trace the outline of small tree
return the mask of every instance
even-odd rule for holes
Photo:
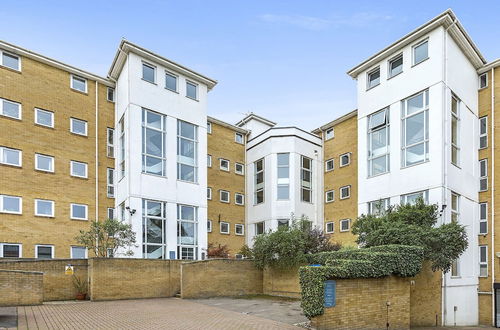
[[[207,257],[210,258],[228,258],[229,254],[229,249],[227,245],[222,245],[220,244],[216,245],[212,243],[209,243],[207,247]]]
[[[96,221],[91,222],[89,231],[80,230],[80,234],[74,239],[80,244],[82,244],[90,250],[93,250],[97,257],[108,257],[115,256],[119,248],[128,248],[124,255],[133,255],[133,252],[129,249],[131,246],[135,246],[136,240],[136,234],[132,230],[131,225],[127,224],[115,219],[108,219],[102,222]],[[109,249],[112,253],[108,253]]]
[[[424,248],[424,257],[432,262],[432,270],[449,271],[453,262],[466,250],[468,243],[465,227],[455,222],[436,226],[439,217],[438,204],[426,205],[421,197],[413,205],[409,204],[395,206],[377,215],[362,215],[353,223],[352,233],[358,235],[357,243],[365,247],[393,244],[420,246]]]

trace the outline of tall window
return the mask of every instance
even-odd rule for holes
[[[108,87],[107,90],[107,101],[114,102],[115,102],[115,89],[111,87]]]
[[[388,61],[388,75],[389,77],[393,77],[397,75],[403,71],[403,54],[400,54]]]
[[[486,245],[480,245],[479,248],[479,276],[482,277],[488,277],[488,250],[487,252],[488,246]]]
[[[161,176],[166,176],[166,116],[158,113],[147,110],[143,108],[142,111],[142,124],[143,128],[142,137],[143,142],[142,149],[142,171],[145,173],[153,174]]]
[[[479,222],[479,234],[486,235],[488,232],[488,204],[485,202],[479,204],[480,215]]]
[[[166,202],[147,200],[142,199],[143,217],[142,225],[143,233],[143,257],[150,259],[167,259],[166,219]]]
[[[488,85],[488,73],[484,73],[479,76],[479,89],[482,89],[487,87]]]
[[[368,205],[368,214],[377,216],[381,215],[388,209],[389,205],[389,198],[385,198],[378,200],[369,202]]]
[[[114,198],[114,193],[115,189],[114,184],[114,169],[112,168],[107,168],[107,197]]]
[[[197,147],[198,141],[197,126],[184,121],[178,120],[178,146],[177,150],[178,158],[178,165],[177,178],[180,180],[192,182],[197,182]]]
[[[487,159],[483,159],[479,161],[479,167],[480,175],[479,190],[480,192],[487,191],[488,189],[488,161]]]
[[[115,158],[114,147],[114,129],[112,128],[107,128],[107,157]]]
[[[177,211],[178,223],[177,232],[178,242],[178,249],[177,251],[178,259],[190,259],[192,260],[197,259],[197,254],[198,250],[197,243],[197,208],[193,206],[183,205],[178,205]]]
[[[451,277],[459,277],[460,275],[460,260],[459,258],[452,261],[451,270]]]
[[[429,141],[428,130],[428,90],[426,90],[408,98],[402,101],[402,167],[405,167],[424,162],[428,160],[428,145]]]
[[[312,202],[312,159],[302,156],[301,157],[301,200],[305,202]]]
[[[187,97],[192,99],[197,100],[198,92],[197,94],[198,85],[194,83],[187,81],[186,82],[186,95]]]
[[[289,153],[278,153],[277,156],[277,169],[278,173],[277,188],[277,200],[289,200],[289,184],[290,184],[289,180],[290,175],[289,174]]]
[[[460,213],[459,212],[460,200],[460,196],[459,195],[455,193],[451,193],[451,220],[454,222],[458,222]]]
[[[254,162],[254,202],[255,204],[259,204],[264,202],[264,160],[263,158]]]
[[[389,107],[373,114],[368,117],[368,175],[373,176],[389,172],[390,168],[389,167],[390,154],[389,147],[390,142],[389,121]]]
[[[488,126],[488,118],[489,117],[485,116],[479,119],[479,149],[482,149],[487,148],[488,144],[488,132],[487,134]]]
[[[460,118],[459,116],[460,106],[460,102],[458,98],[454,95],[452,95],[451,110],[451,163],[459,167],[460,163],[459,131]]]
[[[119,139],[120,147],[120,157],[119,162],[120,160],[119,166],[120,174],[120,178],[123,178],[125,175],[125,132],[124,121],[124,117],[122,117],[119,122],[119,131],[120,135]]]

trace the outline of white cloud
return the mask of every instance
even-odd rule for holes
[[[328,20],[316,17],[295,15],[283,15],[267,14],[263,14],[258,17],[263,21],[269,23],[274,23],[291,25],[295,26],[309,30],[323,30],[329,27],[329,25],[332,23]]]

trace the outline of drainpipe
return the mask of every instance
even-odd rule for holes
[[[98,222],[99,216],[99,191],[98,187],[99,181],[99,168],[98,161],[99,163],[98,148],[98,139],[99,131],[98,118],[99,120],[98,111],[98,94],[99,84],[96,80],[95,89],[95,196],[96,200],[95,205],[95,221]],[[96,253],[98,252],[99,244],[98,238],[96,238]]]
[[[492,323],[495,319],[495,293],[494,289],[495,275],[495,253],[494,249],[495,237],[495,89],[494,66],[491,70],[491,137],[491,177],[492,175],[491,184],[491,251],[491,288],[492,296],[491,294],[492,302]]]

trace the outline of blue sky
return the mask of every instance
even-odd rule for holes
[[[479,5],[473,1],[275,1],[196,1],[46,1],[3,1],[0,13],[0,39],[40,53],[97,74],[105,76],[122,37],[213,78],[220,82],[209,95],[208,114],[234,124],[249,110],[284,125],[292,125],[312,129],[356,108],[355,82],[344,73],[363,60],[448,8],[452,8],[488,61],[500,57],[498,14],[500,10],[500,1],[484,1]]]

